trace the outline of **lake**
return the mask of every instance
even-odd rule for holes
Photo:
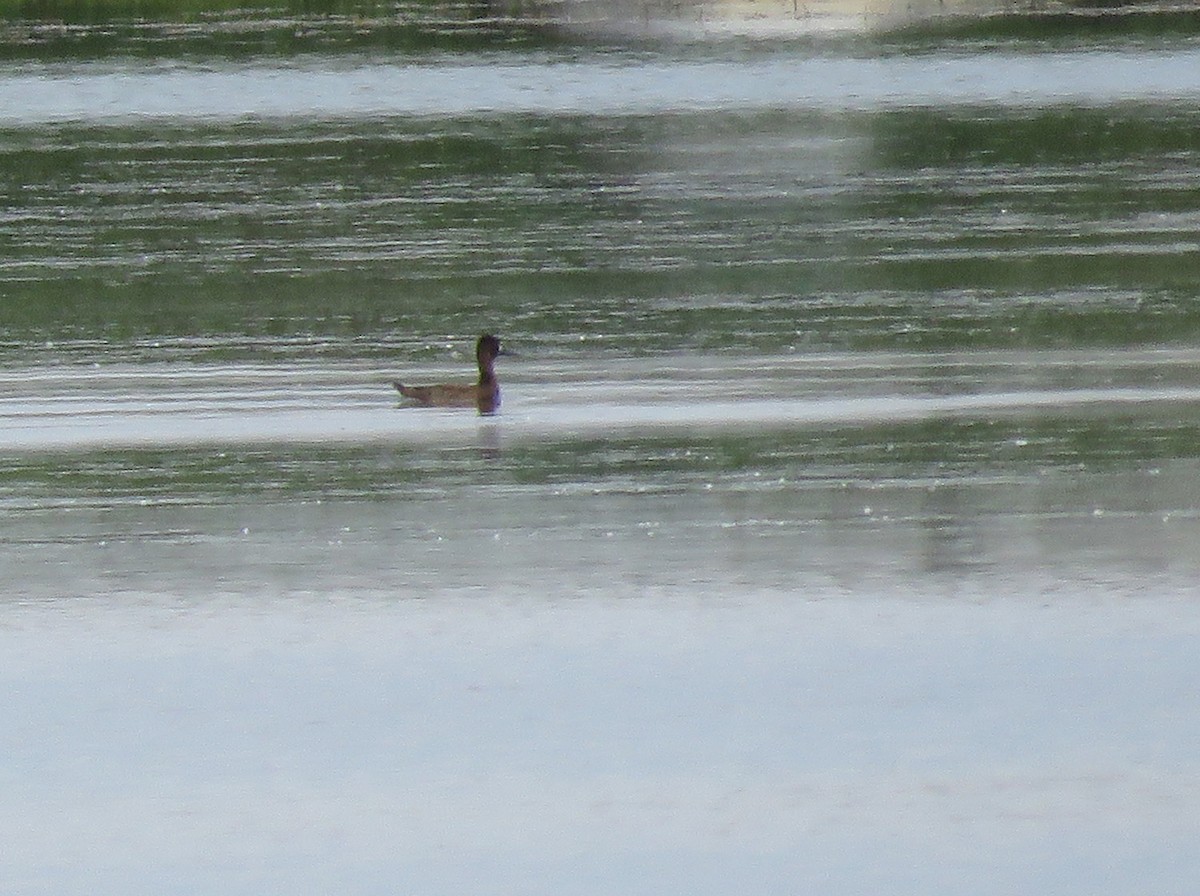
[[[7,37],[0,70],[0,685],[5,717],[0,778],[1,890],[17,893],[309,893],[1178,892],[1197,877],[1200,579],[1200,26],[1188,15],[1010,16],[823,37],[601,34],[490,23],[466,37],[329,26],[308,44],[296,23],[148,38],[145,27]],[[502,337],[500,414],[406,407],[390,382],[470,379],[478,333]]]

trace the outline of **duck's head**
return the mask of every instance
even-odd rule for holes
[[[477,358],[481,364],[485,362],[490,363],[498,356],[502,353],[499,339],[493,335],[485,333],[479,337],[476,347],[476,354]]]

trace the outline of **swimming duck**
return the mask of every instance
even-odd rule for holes
[[[397,381],[392,384],[401,395],[427,407],[476,407],[481,415],[494,414],[500,405],[500,391],[494,370],[494,363],[497,356],[503,353],[498,339],[493,335],[485,333],[479,337],[476,346],[476,355],[479,372],[478,382],[474,384],[441,384],[421,386],[409,386]]]

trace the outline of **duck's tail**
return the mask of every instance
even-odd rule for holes
[[[433,398],[430,386],[407,386],[398,381],[394,381],[393,386],[403,397],[415,401],[420,404],[428,405],[432,403]]]

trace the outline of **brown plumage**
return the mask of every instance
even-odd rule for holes
[[[490,334],[482,334],[476,343],[476,355],[479,371],[478,381],[473,384],[439,384],[420,386],[409,386],[397,381],[392,384],[401,395],[423,406],[434,407],[475,407],[481,415],[494,414],[500,405],[500,391],[494,370],[495,358],[502,353],[498,339]]]

